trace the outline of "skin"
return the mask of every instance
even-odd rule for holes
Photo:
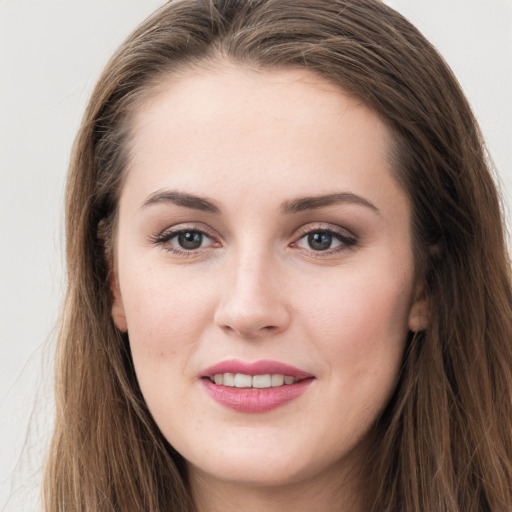
[[[411,244],[410,200],[393,177],[389,156],[390,132],[377,115],[327,81],[304,70],[253,71],[224,63],[166,80],[134,114],[130,164],[120,198],[115,248],[112,315],[119,329],[128,331],[137,377],[149,408],[165,437],[187,460],[192,490],[199,511],[278,510],[291,506],[296,511],[359,510],[359,470],[367,452],[369,431],[395,387],[408,331],[422,329],[426,313],[420,285],[416,280]],[[216,403],[204,390],[198,375],[207,367],[232,358],[247,362],[269,359],[292,365],[316,377],[302,396],[266,413],[240,413]],[[175,191],[209,199],[218,209],[218,214],[178,204],[170,200],[150,201],[161,191]],[[291,212],[282,208],[296,199],[341,193],[354,195],[320,207]],[[183,249],[172,228],[205,233],[198,249]],[[306,233],[333,231],[331,248],[324,251],[313,249]]]

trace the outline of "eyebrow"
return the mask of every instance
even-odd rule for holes
[[[209,213],[220,214],[221,210],[215,203],[213,200],[186,193],[176,191],[164,190],[160,190],[150,195],[144,202],[141,207],[142,208],[159,203],[172,203],[176,205]]]
[[[350,203],[365,206],[378,213],[380,212],[378,208],[368,200],[355,194],[348,192],[337,193],[299,198],[283,202],[281,209],[284,214],[292,214],[310,210],[318,209],[340,203]],[[221,210],[214,200],[204,197],[182,192],[169,190],[160,190],[151,194],[142,204],[141,208],[160,203],[171,203],[180,206],[205,212],[215,214],[220,214]]]
[[[282,211],[285,213],[298,213],[304,211],[318,209],[340,203],[349,203],[356,204],[367,207],[378,213],[380,212],[376,206],[368,200],[355,194],[348,192],[341,193],[337,193],[299,198],[285,202],[282,207]]]

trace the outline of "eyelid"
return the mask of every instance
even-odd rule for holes
[[[344,227],[338,226],[337,225],[323,222],[313,223],[310,222],[301,226],[297,230],[297,238],[300,238],[305,235],[318,231],[330,232],[334,234],[337,234],[344,238],[351,239],[357,239],[356,235],[350,230]]]
[[[298,228],[298,229],[290,246],[306,253],[310,256],[317,258],[323,258],[339,254],[348,250],[353,250],[358,242],[358,237],[351,231],[346,228],[332,224],[322,223],[309,223]],[[333,248],[320,251],[298,247],[298,242],[305,237],[312,233],[316,233],[318,232],[328,233],[331,234],[341,242],[341,244]]]
[[[358,238],[353,232],[346,228],[333,224],[323,222],[315,223],[311,222],[299,227],[296,231],[292,241],[288,246],[294,248],[310,255],[316,258],[328,257],[349,250],[354,249],[358,242]],[[204,252],[223,245],[217,234],[206,225],[202,223],[189,223],[186,222],[167,227],[158,233],[149,237],[150,243],[161,246],[161,248],[171,253],[180,256],[192,257]],[[335,247],[320,251],[301,247],[298,246],[298,242],[306,236],[316,232],[321,232],[333,235],[340,243]],[[187,231],[199,233],[212,241],[208,246],[195,249],[181,249],[170,244],[171,240],[178,235]]]
[[[192,249],[188,250],[170,246],[169,242],[178,235],[185,232],[196,232],[201,234],[211,240],[214,244],[223,245],[218,240],[218,238],[208,227],[201,223],[181,223],[166,228],[158,233],[149,237],[150,243],[162,246],[163,249],[167,251],[178,255],[191,256],[198,254],[198,253],[213,248],[211,247],[201,247],[197,249]]]

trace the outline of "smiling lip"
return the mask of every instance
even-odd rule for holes
[[[221,405],[240,412],[253,413],[259,413],[272,410],[298,397],[305,392],[314,379],[312,375],[294,367],[274,361],[263,360],[252,363],[246,363],[235,360],[229,360],[214,365],[206,369],[199,375],[204,388],[211,398]],[[295,382],[275,387],[256,388],[252,387],[235,387],[216,384],[212,382],[213,376],[223,374],[241,374],[246,376],[265,375],[280,375],[293,378]]]

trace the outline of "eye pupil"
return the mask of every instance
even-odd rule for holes
[[[315,232],[317,233],[310,233],[308,236],[308,243],[311,248],[315,250],[320,251],[326,250],[330,248],[332,243],[332,235],[328,233]]]
[[[179,233],[177,237],[179,245],[184,249],[192,250],[200,248],[203,240],[203,235],[198,232],[191,231]]]

